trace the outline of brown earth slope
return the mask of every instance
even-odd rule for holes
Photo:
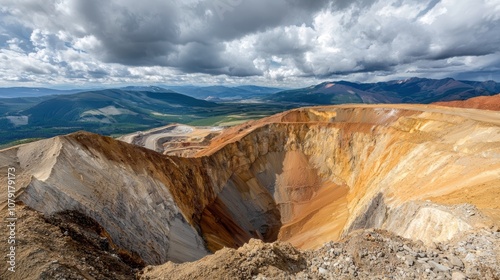
[[[301,249],[318,248],[326,242],[340,239],[359,229],[381,228],[426,245],[447,241],[467,231],[498,226],[500,219],[500,112],[419,105],[344,105],[293,110],[226,130],[193,158],[168,156],[106,137],[83,132],[18,146],[0,152],[0,166],[4,171],[9,167],[16,167],[16,200],[49,217],[65,215],[69,211],[99,225],[99,234],[123,260],[156,265],[168,261],[181,262],[197,260],[224,247],[238,248],[252,238],[268,241],[287,241]],[[0,211],[6,211],[6,192],[0,194]],[[1,180],[6,180],[6,172],[0,174]]]
[[[476,97],[461,101],[439,102],[434,103],[435,105],[444,106],[463,108],[473,108],[478,109],[489,110],[500,111],[500,94],[492,96],[484,96]]]

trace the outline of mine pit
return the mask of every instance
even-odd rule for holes
[[[82,132],[11,148],[0,153],[1,167],[14,163],[19,171],[19,201],[48,217],[69,211],[80,213],[99,224],[114,248],[146,265],[158,265],[170,261],[179,263],[198,260],[225,247],[238,248],[253,239],[288,242],[298,249],[315,249],[330,241],[338,241],[359,229],[378,228],[428,245],[445,241],[474,228],[498,226],[500,183],[500,113],[494,112],[447,109],[440,107],[419,105],[346,105],[297,109],[225,130],[187,157],[167,155],[110,138]],[[196,130],[170,128],[181,136]],[[475,215],[465,215],[467,207],[473,207]],[[207,135],[214,131],[207,127]]]

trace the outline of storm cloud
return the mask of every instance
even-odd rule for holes
[[[451,77],[477,80],[500,79],[500,0],[457,1],[445,0],[396,0],[392,1],[362,0],[355,1],[261,0],[147,0],[143,1],[121,0],[98,1],[94,0],[1,0],[0,17],[0,84],[12,85],[21,83],[59,85],[142,83],[251,83],[290,86],[315,83],[327,79],[344,79],[356,81],[374,81],[418,76],[434,78]]]

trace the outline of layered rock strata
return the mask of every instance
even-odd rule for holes
[[[4,171],[9,166],[16,167],[18,179],[17,200],[48,216],[67,211],[77,212],[94,220],[103,228],[103,235],[110,243],[147,264],[159,264],[169,260],[179,262],[195,260],[224,247],[239,247],[252,238],[268,241],[288,241],[300,248],[314,248],[363,228],[383,228],[402,236],[429,244],[448,240],[461,232],[478,227],[498,226],[500,218],[500,113],[495,112],[412,105],[348,105],[297,109],[226,130],[193,158],[167,156],[109,138],[83,132],[23,145],[0,152],[0,165]],[[7,206],[2,192],[2,210]]]

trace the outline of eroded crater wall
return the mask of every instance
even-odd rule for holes
[[[498,222],[500,189],[500,115],[493,113],[461,112],[421,106],[366,106],[358,105],[301,109],[276,115],[269,118],[232,128],[213,140],[212,144],[194,158],[169,157],[104,137],[82,133],[29,144],[0,153],[0,165],[4,167],[14,163],[20,170],[20,200],[38,211],[49,214],[70,210],[80,212],[98,222],[109,234],[114,244],[140,256],[146,263],[155,264],[168,260],[185,261],[197,259],[224,246],[237,248],[252,237],[269,241],[284,240],[303,248],[312,248],[345,235],[358,228],[375,227],[385,228],[409,238],[419,239],[425,242],[446,239],[479,223]],[[451,206],[439,205],[469,203],[488,214],[475,220],[462,215]]]
[[[357,228],[374,227],[386,228],[398,233],[427,242],[448,238],[470,227],[471,221],[458,217],[447,229],[442,217],[449,217],[436,209],[435,216],[429,217],[430,210],[409,211],[403,206],[414,201],[446,201],[449,194],[451,203],[469,203],[481,205],[487,211],[499,211],[493,198],[480,195],[486,187],[493,193],[498,193],[500,184],[499,129],[495,117],[491,123],[469,118],[470,114],[462,116],[456,112],[451,113],[421,110],[409,110],[401,108],[327,108],[323,109],[300,110],[282,115],[281,119],[284,123],[267,124],[232,138],[239,143],[237,155],[243,155],[248,162],[238,165],[238,170],[250,170],[255,158],[259,158],[259,166],[267,165],[278,166],[269,168],[275,175],[267,174],[264,184],[274,198],[280,212],[282,228],[278,238],[305,247],[313,247],[346,234]],[[323,190],[340,190],[345,187],[347,192],[337,191],[337,196],[330,198],[330,203],[323,204],[323,208],[332,207],[332,213],[324,213],[307,205],[316,203]],[[283,155],[272,164],[267,163],[256,150],[277,151]],[[424,216],[440,225],[440,232],[419,222]],[[458,198],[455,194],[461,189],[471,190],[473,185],[478,187],[473,192],[477,194]],[[408,221],[416,221],[412,224],[399,223],[399,227],[391,221],[403,216]],[[248,185],[259,174],[252,171],[254,177],[247,175]],[[279,137],[276,142],[267,138],[268,134]],[[370,205],[378,206],[371,210]],[[265,143],[264,150],[260,143]]]

